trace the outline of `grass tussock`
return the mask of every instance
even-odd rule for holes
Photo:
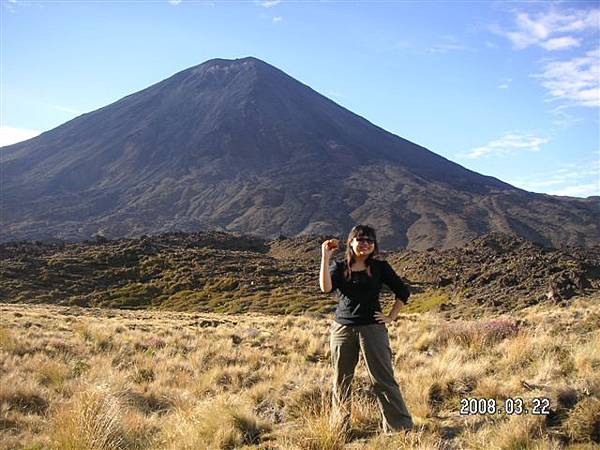
[[[564,427],[567,434],[574,442],[593,442],[600,443],[600,399],[590,397],[583,400],[577,404],[565,420]]]
[[[12,373],[2,379],[0,386],[0,405],[4,410],[17,411],[24,414],[34,414],[41,415],[45,413],[49,406],[49,396],[45,388],[37,383],[33,380],[22,378],[17,374]]]
[[[301,317],[275,317],[253,314],[231,315],[145,311],[128,311],[0,304],[0,449],[225,449],[469,449],[592,449],[600,445],[600,329],[600,298],[581,299],[565,307],[533,307],[514,316],[469,321],[443,320],[435,312],[402,315],[398,321],[388,325],[396,378],[416,425],[414,429],[389,435],[381,433],[381,417],[363,361],[359,362],[354,379],[351,420],[345,424],[331,411],[331,370],[328,340],[330,320],[308,315]],[[534,398],[550,398],[548,415],[460,414],[461,401],[466,398],[495,399],[500,406],[508,398],[522,398],[530,408]],[[227,291],[225,281],[210,288]]]
[[[174,412],[162,431],[160,443],[162,448],[182,450],[189,450],[202,448],[221,449],[230,449],[239,448],[243,446],[259,444],[271,429],[269,424],[257,418],[248,406],[242,403],[238,399],[228,396],[223,396],[216,399],[207,400],[188,410],[181,409]]]
[[[343,418],[332,410],[330,400],[331,390],[324,387],[323,383],[316,383],[309,386],[305,386],[291,399],[290,408],[293,413],[291,417],[296,417],[296,422],[289,426],[281,440],[289,447],[310,450],[343,450],[350,437],[351,428],[350,424],[344,422]]]
[[[122,421],[123,409],[118,398],[105,386],[96,386],[87,388],[79,392],[66,404],[58,407],[53,416],[53,428],[51,432],[51,439],[56,449],[69,450],[87,450],[98,449],[115,450],[123,448],[127,440]]]
[[[59,391],[63,387],[71,375],[71,371],[69,369],[63,362],[54,360],[45,360],[47,361],[42,361],[37,364],[37,369],[36,380],[42,385],[50,387]]]
[[[519,327],[515,320],[502,318],[501,319],[473,321],[468,322],[464,321],[457,321],[443,324],[438,331],[435,339],[433,343],[439,347],[443,347],[452,344],[480,351],[489,346],[497,343],[507,338],[518,335]]]

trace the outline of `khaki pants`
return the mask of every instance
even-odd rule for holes
[[[331,327],[330,343],[332,360],[334,369],[333,392],[333,408],[334,414],[341,415],[343,422],[348,425],[350,424],[351,385],[358,359],[361,351],[371,381],[373,385],[379,407],[382,415],[384,431],[389,432],[394,430],[409,429],[413,426],[412,419],[403,399],[398,385],[394,378],[392,363],[392,355],[386,326],[382,324],[355,326],[344,325],[334,322]]]

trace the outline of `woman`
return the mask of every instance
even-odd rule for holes
[[[373,259],[378,252],[375,230],[369,226],[359,225],[351,230],[348,236],[344,261],[330,262],[331,256],[339,246],[339,241],[335,239],[326,240],[322,245],[322,256],[320,274],[320,287],[323,292],[331,292],[337,289],[338,304],[330,338],[332,361],[334,367],[333,410],[347,427],[350,423],[350,414],[351,384],[358,359],[361,352],[375,392],[383,420],[383,428],[385,432],[412,428],[413,424],[411,416],[406,407],[393,373],[392,356],[386,325],[396,319],[400,308],[406,301],[411,293],[389,264],[385,261]],[[389,315],[383,315],[379,301],[379,293],[383,282],[395,293],[396,301]]]

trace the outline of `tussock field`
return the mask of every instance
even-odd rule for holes
[[[352,429],[346,434],[330,417],[331,374],[328,339],[331,316],[301,316],[287,317],[110,310],[73,307],[0,304],[0,448],[5,449],[344,449],[600,449],[600,297],[575,298],[565,306],[536,305],[514,314],[483,320],[448,320],[434,312],[403,315],[389,326],[397,380],[416,424],[414,431],[385,435],[379,431],[380,418],[364,365],[360,361],[354,383]],[[489,413],[461,415],[461,398],[495,399],[501,408],[508,399],[522,398],[530,414]],[[537,400],[548,398],[550,406],[540,405],[540,415],[531,414]]]

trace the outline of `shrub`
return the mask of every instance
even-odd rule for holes
[[[238,280],[233,277],[222,277],[211,281],[211,282],[206,284],[205,288],[207,291],[218,292],[223,292],[232,291],[238,288],[239,284]]]

